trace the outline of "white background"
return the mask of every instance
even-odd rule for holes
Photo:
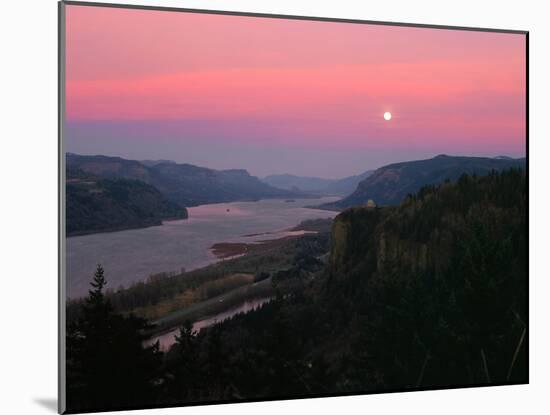
[[[55,0],[9,0],[0,4],[0,140],[2,151],[0,158],[0,228],[1,236],[0,259],[0,348],[0,414],[45,414],[54,412],[57,389],[57,75],[57,6]],[[324,413],[412,413],[433,414],[496,413],[501,414],[548,413],[550,389],[549,373],[550,349],[549,299],[550,275],[546,272],[545,243],[549,234],[547,209],[549,205],[547,175],[549,128],[548,101],[550,33],[549,14],[544,1],[508,0],[403,0],[353,1],[259,0],[130,1],[126,3],[315,16],[530,30],[530,190],[531,315],[530,328],[531,385],[522,386],[381,395],[157,410],[139,413],[237,414]]]

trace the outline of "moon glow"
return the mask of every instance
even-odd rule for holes
[[[393,115],[389,112],[385,112],[383,115],[384,119],[387,121],[391,120],[392,116]]]

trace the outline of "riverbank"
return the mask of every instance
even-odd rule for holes
[[[282,245],[288,241],[302,236],[308,234],[313,234],[326,232],[330,232],[332,223],[332,218],[322,218],[320,219],[312,219],[303,221],[297,225],[287,230],[279,232],[267,232],[254,234],[244,235],[246,237],[259,237],[267,235],[286,235],[277,239],[260,240],[253,243],[239,242],[224,242],[213,244],[210,248],[215,256],[221,259],[232,258],[248,254],[265,252]]]
[[[248,300],[241,304],[221,312],[193,322],[191,331],[197,334],[202,330],[225,321],[237,315],[247,313],[256,310],[272,300],[270,296],[266,298],[261,298]],[[151,346],[158,342],[160,350],[167,352],[176,341],[175,336],[179,334],[180,327],[176,327],[160,333],[159,333],[148,339],[143,344],[147,346]]]
[[[187,321],[194,322],[214,316],[240,306],[245,303],[260,298],[270,298],[275,295],[271,278],[234,289],[212,298],[175,311],[163,317],[151,322],[152,328],[150,333],[163,333],[173,328],[181,326]]]
[[[290,235],[282,238],[270,240],[263,240],[253,243],[245,243],[239,242],[235,243],[225,242],[215,244],[210,248],[212,252],[217,258],[222,259],[234,258],[249,254],[257,254],[264,253],[270,250],[275,249],[280,246],[284,245],[287,241],[298,238],[306,234],[306,232],[299,231],[296,235]],[[314,232],[307,232],[308,233],[316,233]]]
[[[300,274],[314,272],[309,267],[303,268],[303,259],[309,257],[316,258],[329,252],[328,233],[309,233],[251,244],[219,244],[227,248],[224,255],[235,255],[243,250],[242,255],[232,259],[224,260],[200,270],[189,272],[185,281],[189,288],[156,303],[133,309],[132,312],[149,320],[152,326],[147,334],[153,338],[160,338],[170,332],[175,331],[186,322],[195,322],[221,315],[232,315],[231,309],[242,307],[243,304],[263,298],[273,298],[277,292],[292,292],[294,282],[286,280],[289,271]],[[213,297],[213,287],[219,294]],[[172,277],[176,281],[179,277]]]
[[[93,235],[98,234],[113,233],[123,231],[138,229],[144,229],[152,227],[161,226],[167,222],[183,220],[187,220],[187,217],[167,217],[151,223],[147,223],[131,225],[120,226],[94,230],[85,231],[67,232],[66,235],[67,238],[71,238],[79,236]]]

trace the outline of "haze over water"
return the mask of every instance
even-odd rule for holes
[[[145,280],[149,275],[167,271],[180,271],[182,267],[189,271],[218,261],[217,257],[209,250],[212,245],[219,242],[251,242],[280,238],[288,235],[288,229],[307,219],[327,218],[334,217],[338,212],[304,208],[304,206],[337,200],[332,196],[318,199],[297,199],[291,203],[281,200],[262,200],[255,202],[239,202],[205,205],[189,208],[189,219],[165,222],[162,226],[72,237],[67,238],[67,293],[70,298],[87,295],[91,278],[98,262],[103,265],[108,283],[107,288],[116,289],[121,285],[126,287],[135,282]]]

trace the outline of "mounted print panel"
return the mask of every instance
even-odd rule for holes
[[[528,383],[527,32],[179,9],[61,2],[60,17],[60,412],[84,412]]]

